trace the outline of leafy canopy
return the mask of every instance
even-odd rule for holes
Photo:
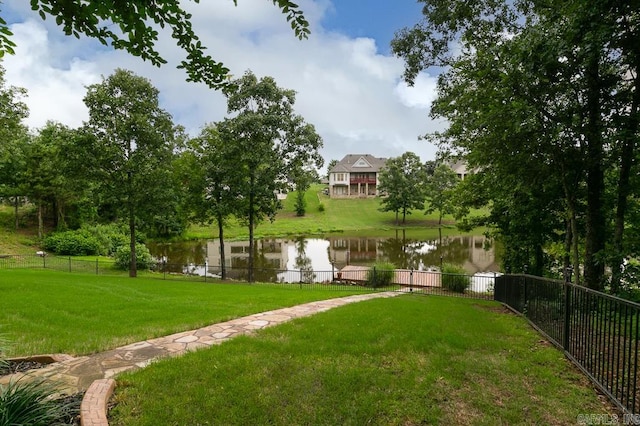
[[[44,20],[49,16],[54,18],[57,25],[61,27],[65,34],[79,38],[81,34],[94,38],[104,45],[110,45],[116,49],[124,50],[133,55],[149,61],[156,66],[160,66],[168,62],[155,46],[158,41],[159,31],[167,27],[171,29],[171,36],[175,41],[177,46],[185,52],[185,58],[177,67],[186,71],[187,81],[202,82],[213,88],[219,88],[226,85],[229,71],[224,65],[205,53],[206,48],[193,29],[191,21],[192,15],[183,8],[179,0],[136,1],[92,0],[30,0],[31,8]],[[300,39],[307,38],[309,33],[309,25],[298,5],[288,0],[271,0],[284,14],[295,34]],[[15,44],[12,39],[12,34],[5,20],[0,17],[0,59],[5,53],[14,54]],[[200,0],[193,0],[195,4]]]

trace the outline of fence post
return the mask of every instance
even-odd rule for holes
[[[70,274],[72,271],[72,263],[70,255],[68,259],[69,270]]]
[[[46,269],[46,255],[45,255],[41,258],[43,258],[43,269]]]
[[[96,275],[99,275],[99,261],[97,257],[96,260]]]
[[[414,270],[415,269],[411,268],[410,273],[410,284],[409,282],[410,292],[414,291],[413,290],[413,276]]]

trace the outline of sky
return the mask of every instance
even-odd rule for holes
[[[259,77],[272,76],[280,87],[296,91],[295,111],[314,126],[325,144],[320,152],[327,163],[332,159],[340,159],[349,154],[371,154],[378,157],[397,157],[408,151],[416,153],[423,161],[434,160],[436,147],[418,137],[443,128],[445,123],[429,119],[429,107],[436,94],[437,73],[421,72],[412,88],[402,81],[403,61],[393,56],[389,46],[395,32],[419,22],[421,6],[414,0],[300,0],[298,4],[310,23],[311,34],[307,40],[297,40],[280,10],[269,0],[239,0],[235,7],[232,0],[208,0],[198,3],[182,2],[192,12],[194,29],[213,58],[224,63],[237,78],[249,69]],[[65,36],[50,16],[44,21],[29,8],[30,3],[23,0],[3,0],[0,15],[10,24],[17,46],[15,55],[6,55],[2,61],[7,84],[26,88],[29,95],[25,100],[31,111],[26,124],[33,129],[41,128],[49,119],[76,128],[89,118],[83,99],[88,85],[99,83],[119,68],[127,69],[148,79],[160,91],[160,105],[192,136],[196,136],[205,124],[222,120],[226,115],[226,99],[222,94],[201,84],[185,82],[186,75],[175,67],[183,57],[167,32],[162,32],[157,48],[169,63],[159,68],[121,51],[114,50],[86,37],[78,39]]]

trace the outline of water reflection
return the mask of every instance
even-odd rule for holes
[[[425,270],[440,266],[444,263],[451,263],[462,266],[470,275],[480,272],[499,272],[499,266],[496,261],[494,245],[491,240],[482,235],[441,237],[431,240],[418,240],[407,237],[401,230],[395,238],[377,238],[338,236],[319,238],[262,239],[255,242],[254,266],[257,272],[255,280],[313,282],[317,271],[330,271],[334,268],[339,269],[349,264],[367,266],[379,261],[389,261],[399,268],[406,269]],[[221,261],[219,240],[201,241],[149,245],[152,255],[158,258],[165,256],[169,268],[174,272],[182,272],[187,265],[196,273],[200,270],[219,270]],[[225,242],[225,262],[230,278],[246,279],[249,254],[249,241]],[[295,277],[283,276],[281,271],[294,271]],[[207,268],[197,267],[206,264]]]

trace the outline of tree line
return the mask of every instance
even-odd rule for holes
[[[432,107],[431,117],[447,120],[449,126],[445,131],[426,136],[448,154],[464,158],[476,173],[465,181],[466,196],[461,199],[469,206],[490,205],[490,212],[482,222],[496,230],[505,247],[504,265],[507,271],[541,275],[552,269],[573,270],[576,281],[598,290],[610,288],[613,293],[623,292],[622,272],[638,257],[640,245],[638,211],[638,134],[640,119],[640,4],[634,2],[573,0],[558,2],[543,0],[483,0],[471,3],[463,0],[420,0],[424,4],[422,20],[413,27],[398,31],[391,49],[405,61],[405,79],[411,84],[422,70],[433,66],[443,70],[438,82],[438,96]]]
[[[324,162],[318,153],[323,141],[313,127],[294,111],[295,92],[278,87],[272,77],[257,78],[250,70],[225,88],[229,117],[216,123],[206,124],[197,137],[189,137],[159,105],[159,92],[148,80],[120,68],[100,83],[89,86],[84,99],[90,117],[79,129],[52,122],[33,132],[21,123],[29,112],[22,100],[25,90],[5,85],[4,72],[0,67],[0,141],[0,198],[11,200],[17,212],[22,201],[27,200],[37,208],[39,238],[43,236],[45,215],[52,217],[55,230],[76,229],[84,224],[126,222],[130,241],[130,276],[136,276],[136,233],[141,230],[152,237],[168,237],[181,234],[189,222],[217,223],[223,251],[223,224],[233,215],[249,227],[251,249],[253,245],[253,228],[262,220],[273,217],[281,206],[275,194],[280,190],[309,186],[309,175]]]

